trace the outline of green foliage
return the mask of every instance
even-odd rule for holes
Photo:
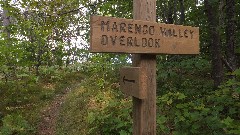
[[[189,100],[194,99],[201,96],[212,88],[212,84],[210,78],[211,78],[210,73],[210,64],[205,58],[199,57],[176,56],[159,56],[158,59],[157,70],[157,93],[160,95],[166,94],[168,92],[180,92],[185,94],[188,96]]]
[[[10,81],[16,81],[16,76],[19,71],[17,68],[28,68],[36,72],[27,72],[28,75],[33,74],[39,75],[42,71],[39,71],[41,67],[50,68],[45,70],[52,70],[52,67],[57,65],[59,66],[68,65],[74,63],[71,59],[78,57],[76,54],[79,49],[75,43],[74,47],[71,42],[73,36],[77,37],[79,32],[78,23],[86,21],[85,17],[80,15],[81,10],[79,1],[75,0],[55,1],[46,1],[42,0],[38,1],[34,0],[29,2],[25,1],[11,3],[11,1],[5,1],[0,3],[3,10],[8,11],[7,16],[10,16],[10,22],[12,23],[7,26],[1,27],[1,30],[7,30],[5,33],[5,31],[0,34],[0,81],[4,80],[5,82]],[[6,36],[10,34],[10,37]],[[77,40],[77,38],[73,38]]]
[[[40,77],[35,76],[34,74],[30,75],[23,72],[18,72],[17,78],[18,76],[18,81],[0,82],[0,100],[0,104],[1,120],[4,116],[3,120],[13,114],[15,119],[15,113],[21,115],[21,118],[25,119],[31,127],[35,127],[30,131],[34,133],[39,121],[41,109],[51,100],[55,97],[56,94],[63,94],[66,90],[70,88],[70,86],[80,82],[82,78],[82,74],[76,70],[71,70],[67,68],[62,68],[60,69],[55,67],[49,72],[45,73],[49,73]],[[32,133],[25,133],[25,131],[19,131],[19,134],[34,134]],[[0,121],[0,127],[4,126],[4,122]],[[54,76],[60,77],[61,78],[52,77]],[[7,130],[7,126],[3,127]],[[22,71],[26,71],[23,68]],[[52,78],[48,78],[50,75]]]
[[[2,9],[7,10],[11,21],[10,25],[5,27],[1,26],[0,43],[0,122],[0,134],[34,134],[33,128],[39,116],[39,112],[31,112],[42,108],[40,107],[55,96],[55,94],[64,93],[63,90],[74,84],[78,83],[82,78],[82,72],[87,76],[78,88],[69,94],[63,106],[58,122],[57,134],[105,134],[103,135],[117,134],[124,135],[132,133],[131,108],[130,100],[122,95],[119,89],[118,82],[119,70],[122,66],[129,65],[131,55],[113,54],[92,54],[88,52],[89,45],[89,16],[94,14],[99,15],[127,18],[132,18],[132,1],[122,0],[99,0],[95,1],[85,0],[57,0],[53,1],[37,0],[33,0],[29,1],[25,0],[12,2],[8,0],[0,2]],[[157,21],[162,22],[167,22],[167,19],[172,18],[175,24],[182,23],[186,25],[197,26],[200,28],[200,45],[201,53],[198,57],[188,56],[176,56],[164,55],[158,56],[157,71],[157,92],[158,96],[157,101],[158,109],[157,114],[158,134],[162,134],[187,135],[192,134],[196,135],[209,134],[223,135],[228,134],[234,135],[240,134],[239,104],[240,84],[240,70],[227,74],[231,79],[226,79],[220,88],[216,90],[212,89],[210,50],[209,41],[208,24],[202,3],[196,4],[195,0],[184,1],[185,15],[185,21],[180,22],[180,1],[161,0],[157,0]],[[222,46],[226,43],[225,34],[225,21],[220,22],[219,30],[221,35],[221,42]],[[239,54],[239,33],[237,30],[236,37],[236,54]],[[219,11],[220,7],[216,0],[209,1]],[[238,0],[236,6],[236,11],[239,10],[240,5]],[[236,15],[236,22],[239,23],[239,15]],[[219,13],[219,19],[226,13]],[[28,116],[32,119],[25,119],[24,116]],[[72,41],[77,39],[77,44]],[[17,112],[23,115],[14,114]],[[225,8],[220,12],[225,12]],[[226,52],[223,48],[221,52]]]
[[[88,0],[84,0],[83,2],[84,6],[88,8],[90,10],[90,14],[99,15],[109,16],[125,18],[132,18],[132,13],[133,1],[131,0],[120,0],[116,1],[114,0],[96,1],[92,2]]]
[[[3,121],[3,125],[0,129],[0,135],[11,135],[15,134],[20,135],[32,134],[34,133],[33,131],[33,127],[31,127],[31,126],[21,115],[17,114],[11,114],[13,115],[8,115],[4,117],[2,121]]]
[[[158,118],[157,119],[160,129],[159,133],[174,134],[206,134],[213,133],[220,134],[223,132],[222,129],[221,124],[218,117],[211,114],[211,112],[210,108],[206,107],[204,103],[199,101],[195,101],[187,102],[186,99],[185,95],[181,93],[173,94],[175,93],[169,93],[165,95],[164,95],[158,99],[158,105],[161,113],[160,113]]]
[[[130,102],[128,101],[121,101],[114,99],[116,100],[109,101],[108,105],[100,110],[102,111],[97,111],[100,109],[99,108],[91,110],[88,112],[87,121],[90,126],[88,127],[90,128],[88,134],[92,134],[97,133],[106,135],[110,135],[114,134],[119,135],[123,135],[132,134],[132,123],[130,115],[131,113],[131,109]]]
[[[56,135],[64,135],[69,134],[73,135],[82,134],[84,135],[87,129],[87,125],[84,120],[87,115],[87,101],[88,101],[87,97],[89,96],[85,89],[83,88],[78,85],[74,88],[72,88],[72,91],[67,95],[66,99],[61,108],[59,116],[57,120],[56,131]]]
[[[81,86],[69,94],[65,102],[61,111],[61,116],[58,120],[59,124],[57,128],[57,135],[68,134],[107,134],[120,134],[122,135],[131,134],[131,128],[132,124],[131,117],[131,100],[127,99],[123,99],[123,96],[119,89],[118,78],[118,74],[119,68],[125,64],[127,59],[126,55],[95,55],[87,62],[83,63],[78,69],[85,71],[87,74],[86,78],[81,82]],[[116,59],[115,60],[114,56],[119,58]]]
[[[62,78],[64,74],[61,73],[61,68],[60,70],[61,66],[60,68],[57,64],[56,66],[45,67],[41,67],[40,69],[41,77],[44,78],[48,79],[50,80],[46,80],[44,81],[51,82],[60,81],[60,80],[64,78]]]
[[[120,134],[122,135],[127,134],[131,134],[131,123],[130,112],[131,114],[130,107],[130,100],[121,100],[122,95],[119,91],[117,81],[118,83],[118,74],[119,68],[126,64],[127,59],[126,55],[111,55],[105,54],[100,56],[102,57],[96,56],[92,57],[91,62],[98,63],[100,64],[92,64],[93,67],[89,66],[89,72],[90,78],[86,81],[89,82],[82,85],[91,93],[92,93],[89,100],[91,108],[89,107],[87,116],[86,121],[88,125],[88,134],[104,134],[108,135],[115,134]],[[91,84],[91,86],[88,85]]]
[[[159,116],[157,118],[157,122],[160,130],[158,130],[159,134],[161,133],[168,134],[196,134],[214,134],[221,135],[230,134],[235,135],[239,134],[240,124],[239,126],[240,121],[239,116],[240,109],[239,98],[239,90],[240,86],[239,79],[239,69],[233,73],[237,78],[231,79],[221,86],[218,90],[212,91],[206,93],[200,98],[195,99],[189,101],[189,97],[182,93],[176,92],[178,93],[169,92],[163,95],[158,97]]]

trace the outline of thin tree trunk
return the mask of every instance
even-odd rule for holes
[[[38,41],[38,52],[37,50],[38,53],[36,57],[36,63],[37,61],[36,66],[36,75],[39,76],[40,74],[39,69],[42,64],[42,59],[43,49],[42,49],[40,41]]]
[[[167,24],[173,24],[174,23],[173,14],[173,6],[172,1],[169,1],[168,3],[168,7],[167,20]]]
[[[177,13],[177,0],[174,0],[174,24],[178,24]]]
[[[221,52],[220,37],[218,27],[219,29],[219,19],[217,14],[218,12],[218,7],[217,7],[212,4],[210,4],[208,0],[204,0],[205,11],[206,13],[209,27],[210,41],[210,49],[212,60],[212,77],[214,81],[214,88],[216,88],[222,83],[223,79],[223,66],[221,58]]]
[[[235,12],[235,0],[226,0],[226,31],[226,52],[227,60],[229,64],[233,70],[236,70],[236,66],[235,49],[235,33],[236,29]]]
[[[7,39],[11,38],[10,37],[10,32],[7,27],[10,25],[10,17],[8,15],[8,10],[4,9],[3,11],[3,15],[2,13],[3,20],[4,32],[6,32],[7,35]]]
[[[10,32],[8,27],[10,24],[10,17],[8,15],[8,11],[7,9],[3,9],[2,15],[3,19],[3,31],[6,35],[7,36],[3,38],[6,40],[9,40],[10,38]],[[6,64],[8,67],[6,68],[10,69],[9,66],[11,66],[9,57],[7,56],[9,56],[8,52],[9,54],[8,50],[6,53],[5,51],[6,59]],[[8,72],[4,72],[5,80],[5,82],[8,82],[10,75],[10,73]],[[7,47],[11,46],[10,45],[7,41],[6,46]],[[7,2],[4,1],[6,0],[3,1],[5,4],[6,7]]]
[[[180,4],[180,13],[181,11],[180,18],[180,24],[184,24],[185,20],[185,13],[184,0],[179,0]]]

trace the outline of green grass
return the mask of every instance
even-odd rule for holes
[[[88,126],[87,119],[88,111],[91,107],[91,99],[95,97],[95,95],[99,92],[94,92],[94,90],[97,87],[93,84],[91,85],[92,80],[88,78],[85,78],[80,84],[75,86],[72,90],[67,96],[61,108],[57,123],[58,123],[57,126],[56,135],[84,135],[88,134],[89,124]]]
[[[58,119],[57,124],[58,122],[57,128],[56,135],[101,135],[99,134],[110,135],[126,135],[131,133],[132,120],[131,119],[131,102],[128,98],[124,98],[119,89],[117,83],[104,82],[104,88],[102,88],[102,84],[99,82],[98,77],[91,76],[83,80],[81,84],[70,92],[67,96],[65,101],[62,105]]]
[[[54,99],[55,95],[60,94],[64,94],[66,88],[72,87],[76,84],[80,83],[80,82],[84,76],[80,73],[65,73],[57,80],[53,80],[49,81],[48,79],[43,77],[36,82],[27,80],[30,78],[24,78],[20,80],[17,80],[6,83],[1,82],[0,85],[1,90],[0,91],[0,135],[6,135],[12,132],[18,134],[35,134],[38,124],[40,120],[42,109],[46,106]],[[25,125],[29,125],[31,130],[26,131],[17,131],[17,127],[22,124]],[[14,130],[8,133],[7,134],[6,130]],[[18,123],[15,119],[19,119]],[[6,124],[9,125],[7,128]],[[22,129],[25,130],[25,128]]]
[[[58,118],[58,122],[57,128],[56,135],[68,135],[66,134],[73,135],[85,135],[87,131],[86,132],[87,126],[85,121],[87,114],[87,104],[89,99],[88,98],[89,96],[87,92],[86,94],[86,89],[85,89],[82,87],[78,87],[74,89],[68,94],[66,99],[61,109],[61,112]]]

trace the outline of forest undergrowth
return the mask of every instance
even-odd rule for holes
[[[69,72],[70,68],[66,69],[54,68],[53,67],[48,69],[49,70],[39,76],[27,75],[16,80],[12,80],[9,82],[1,82],[0,87],[0,119],[0,135],[13,135],[11,134],[27,135],[38,134],[38,127],[42,120],[42,113],[45,108],[51,104],[53,100],[57,97],[65,94],[67,89],[71,89],[77,84],[79,84],[84,77],[83,73],[77,72]]]
[[[59,111],[54,120],[54,132],[58,135],[68,134],[73,135],[127,135],[132,134],[132,99],[119,90],[119,69],[124,66],[130,66],[133,55],[129,54],[97,53],[93,54],[89,52],[90,42],[90,15],[110,16],[120,18],[133,18],[133,1],[119,0],[93,0],[54,0],[50,1],[42,0],[21,1],[11,0],[1,0],[0,5],[0,121],[0,135],[33,135],[39,133],[38,126],[42,119],[42,111],[51,106],[59,95],[64,95],[62,104],[57,107]],[[240,0],[231,1],[203,0],[156,0],[156,22],[162,23],[195,27],[199,27],[199,45],[200,53],[196,55],[171,55],[159,54],[156,61],[157,71],[156,77],[157,87],[157,135],[240,135],[240,26]],[[65,92],[68,88],[72,89],[69,93]]]

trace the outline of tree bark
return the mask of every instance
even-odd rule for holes
[[[180,18],[180,24],[184,24],[185,20],[185,13],[184,0],[179,0],[180,4],[180,13],[181,11]]]
[[[177,13],[177,0],[174,0],[174,24],[178,24]]]
[[[3,15],[2,13],[3,20],[4,32],[6,32],[7,36],[6,38],[9,39],[10,37],[10,32],[7,27],[10,25],[10,17],[8,15],[8,10],[4,9],[3,11]]]
[[[10,47],[10,45],[8,41],[10,38],[10,32],[8,27],[10,24],[10,17],[8,15],[8,10],[4,8],[2,13],[3,23],[3,32],[7,35],[3,37],[5,38],[4,39],[8,42],[6,42],[6,47]],[[9,52],[5,52],[6,63],[5,63],[7,66],[8,70],[11,70],[11,65],[12,65],[10,61]],[[5,82],[9,82],[8,81],[11,75],[9,72],[3,72],[4,74]],[[5,5],[3,6],[7,6],[7,2],[4,0],[3,1]]]
[[[204,0],[204,4],[205,10],[207,17],[209,30],[210,38],[210,49],[212,61],[212,76],[214,83],[214,88],[216,88],[222,83],[223,79],[223,64],[221,59],[222,57],[221,52],[221,48],[219,30],[219,24],[218,11],[218,7],[216,3],[209,2],[209,0]]]
[[[173,24],[174,23],[173,12],[173,7],[174,9],[172,2],[173,1],[168,1],[168,6],[167,19],[167,24]]]
[[[227,60],[229,64],[233,70],[236,70],[236,64],[235,47],[235,43],[236,39],[235,38],[236,25],[235,16],[235,0],[226,0],[226,52]]]

